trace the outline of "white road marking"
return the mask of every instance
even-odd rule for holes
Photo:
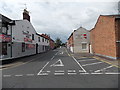
[[[54,71],[57,72],[65,72],[62,70],[57,70],[59,71]]]
[[[82,68],[85,73],[86,71],[76,59],[72,56],[72,57],[78,65]]]
[[[64,73],[54,73],[54,75],[64,75]]]
[[[26,76],[34,76],[34,74],[26,74]]]
[[[114,66],[110,66],[99,70],[94,71],[94,72],[98,72],[108,69],[113,67]]]
[[[68,70],[68,72],[77,72],[74,70]]]
[[[11,75],[3,75],[3,77],[11,77]]]
[[[97,59],[88,59],[86,60],[78,60],[78,62],[87,61],[93,61]]]
[[[68,73],[68,75],[76,75],[78,73]]]
[[[50,60],[49,63],[48,61],[42,69],[41,69],[37,75],[48,75],[47,73],[43,73],[41,74],[41,73],[45,67],[49,64]],[[54,56],[50,59],[52,60],[56,57]],[[58,51],[57,53],[54,55],[57,55]],[[48,72],[50,72],[49,70]]]
[[[50,65],[51,67],[54,66],[52,67],[57,66],[64,66],[64,65],[61,60],[60,58],[59,60],[54,63],[55,64]],[[61,64],[56,64],[59,62]]]
[[[16,77],[20,77],[24,75],[15,75]]]
[[[59,53],[57,52],[55,55],[57,55]]]
[[[54,56],[50,59],[52,60],[56,57]]]
[[[104,74],[112,74],[110,75],[116,74],[120,74],[118,71],[117,73],[111,72],[107,72]]]
[[[79,70],[79,72],[85,72],[83,70]]]
[[[40,73],[39,75],[43,76],[47,76],[49,74],[47,73]]]
[[[45,72],[49,73],[52,71],[41,71],[43,72],[47,73]]]
[[[62,54],[63,54],[63,52],[59,53]]]
[[[83,75],[86,74],[90,74],[88,73],[79,73]]]
[[[93,74],[105,74],[103,73],[90,73]]]
[[[93,63],[82,65],[83,66],[93,65],[103,63],[105,62],[96,62],[98,63]]]
[[[40,74],[45,67],[50,63],[48,61],[42,69],[41,69],[37,75],[41,75]]]

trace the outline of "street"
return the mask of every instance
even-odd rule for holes
[[[89,57],[83,58],[84,57],[78,58],[74,57],[74,55],[70,54],[70,52],[64,47],[63,47],[44,53],[33,56],[23,58],[21,59],[26,59],[25,61],[17,62],[11,66],[6,68],[3,68],[2,73],[2,84],[3,88],[118,88],[118,76],[120,73],[117,67],[113,66],[109,64],[98,60],[94,58]]]

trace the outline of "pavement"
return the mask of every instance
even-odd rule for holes
[[[72,52],[68,50],[69,54],[79,59],[80,58],[89,58],[87,57],[92,58],[94,58],[101,61],[109,64],[118,68],[120,68],[120,60],[117,60],[104,57],[92,54],[88,53],[72,53]]]
[[[118,67],[112,65],[105,62],[99,60],[95,58],[94,57],[93,55],[85,56],[85,54],[81,54],[79,55],[70,53],[65,47],[64,47],[53,50],[49,51],[49,52],[32,56],[23,58],[19,60],[17,60],[8,67],[4,67],[2,70],[2,88],[119,88],[119,80],[120,71]],[[79,56],[82,55],[84,56]]]

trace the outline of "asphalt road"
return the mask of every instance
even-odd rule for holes
[[[53,50],[46,53],[40,54],[34,56],[23,58],[21,59],[26,59],[25,62],[21,60],[21,63],[20,61],[15,63],[11,66],[3,69],[2,72],[2,87],[5,88],[118,88],[118,76],[120,73],[117,67],[112,66],[104,62],[97,60],[93,58],[82,58],[82,57],[78,59],[71,55],[69,53],[66,48],[58,48],[60,49]]]

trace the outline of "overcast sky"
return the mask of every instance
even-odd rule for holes
[[[56,37],[60,37],[65,43],[66,40],[73,31],[81,26],[89,30],[93,28],[100,14],[101,15],[118,14],[117,2],[120,0],[0,0],[0,13],[10,18],[10,19],[17,20],[22,19],[22,14],[23,10],[27,5],[27,10],[30,11],[31,21],[35,29],[38,33],[43,33],[50,34],[50,35],[54,40]],[[26,6],[24,5],[25,3],[26,5]]]

